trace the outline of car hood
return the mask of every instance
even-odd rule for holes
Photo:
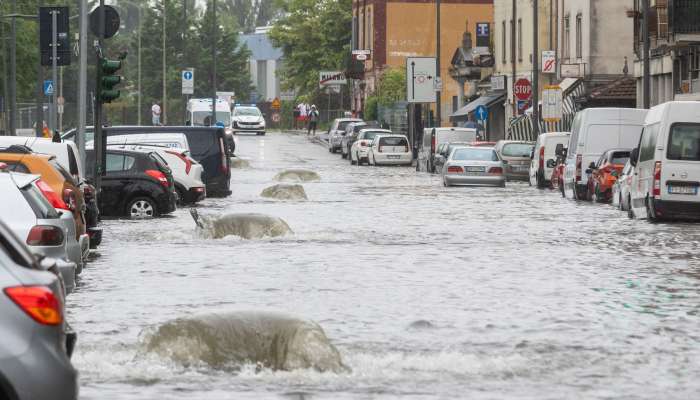
[[[249,123],[254,122],[262,122],[264,118],[257,116],[238,116],[234,117],[234,120],[238,122],[245,122]]]

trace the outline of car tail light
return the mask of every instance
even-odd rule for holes
[[[63,192],[63,200],[67,205],[69,210],[74,211],[77,207],[77,201],[76,196],[73,190],[69,188],[65,188]]]
[[[5,294],[20,308],[28,315],[37,322],[44,325],[58,325],[62,323],[63,319],[60,302],[49,288],[41,286],[20,286],[16,287],[9,287],[4,290]]]
[[[405,145],[405,153],[408,153],[409,152],[409,148],[408,145]]]
[[[188,157],[183,154],[179,152],[166,150],[167,153],[174,155],[181,159],[185,164],[185,171],[188,176],[191,169],[192,163]]]
[[[27,237],[26,242],[28,246],[58,246],[63,244],[64,240],[64,236],[63,232],[59,227],[47,225],[37,225],[32,227]]]
[[[544,155],[545,149],[543,145],[541,148],[540,146],[539,157],[539,169],[544,170],[544,164],[545,166],[544,159]]]
[[[6,163],[0,162],[0,171],[3,171],[7,169],[7,167],[8,167]]]
[[[503,174],[503,170],[502,167],[491,167],[488,172],[489,174],[494,175],[501,175]]]
[[[654,172],[653,189],[653,196],[657,198],[661,196],[661,163],[662,162],[658,161],[655,164]]]
[[[447,172],[450,173],[463,173],[464,171],[464,169],[460,166],[450,166],[447,168]]]
[[[580,154],[578,154],[576,160],[576,172],[575,170],[576,176],[576,182],[577,182],[581,181],[582,171],[582,155]]]
[[[221,156],[221,160],[220,171],[225,174],[230,174],[230,169],[228,168],[226,151],[223,140],[221,137],[219,140]]]
[[[60,197],[47,183],[40,179],[35,183],[40,190],[44,196],[50,203],[54,208],[62,209],[66,210],[70,210],[68,205]]]
[[[169,187],[169,183],[167,178],[165,174],[163,172],[156,170],[146,170],[145,173],[155,179],[163,186],[167,188]]]

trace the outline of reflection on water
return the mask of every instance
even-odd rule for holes
[[[199,209],[205,214],[256,213],[278,216],[295,229],[292,235],[246,241],[232,236],[210,240],[197,235],[187,210],[177,210],[175,217],[152,222],[106,221],[104,243],[69,301],[69,316],[80,336],[73,362],[80,369],[83,399],[139,399],[160,397],[169,399],[292,398],[581,398],[690,399],[700,394],[700,340],[698,314],[700,299],[699,224],[652,224],[630,220],[610,207],[562,200],[556,192],[539,191],[524,184],[511,184],[506,188],[443,188],[438,178],[406,168],[355,167],[302,137],[273,135],[266,137],[239,137],[238,151],[250,162],[250,168],[233,170],[233,195],[227,199],[207,199]],[[292,314],[318,322],[339,350],[351,373],[320,373],[313,370],[273,371],[251,364],[231,373],[196,364],[185,366],[154,354],[143,354],[141,332],[178,317],[241,310],[265,310]],[[276,173],[302,166],[321,175],[322,181],[303,183],[310,202],[282,202],[260,199],[261,190],[273,184]]]

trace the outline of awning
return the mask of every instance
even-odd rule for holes
[[[450,115],[450,118],[454,118],[465,117],[476,110],[477,107],[482,105],[486,107],[490,107],[496,103],[500,101],[501,102],[505,100],[505,93],[494,93],[492,94],[488,94],[480,97],[454,112],[454,113]]]
[[[537,140],[533,136],[532,122],[531,118],[527,115],[523,114],[512,120],[508,128],[507,140],[533,141]]]

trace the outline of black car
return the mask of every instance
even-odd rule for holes
[[[175,211],[177,198],[174,188],[174,182],[170,169],[165,161],[156,152],[144,152],[108,149],[106,153],[106,174],[102,177],[101,190],[98,197],[100,210],[102,215],[119,217],[124,216],[135,219],[144,218],[150,218]],[[87,150],[87,165],[93,165],[95,156],[93,150]]]

